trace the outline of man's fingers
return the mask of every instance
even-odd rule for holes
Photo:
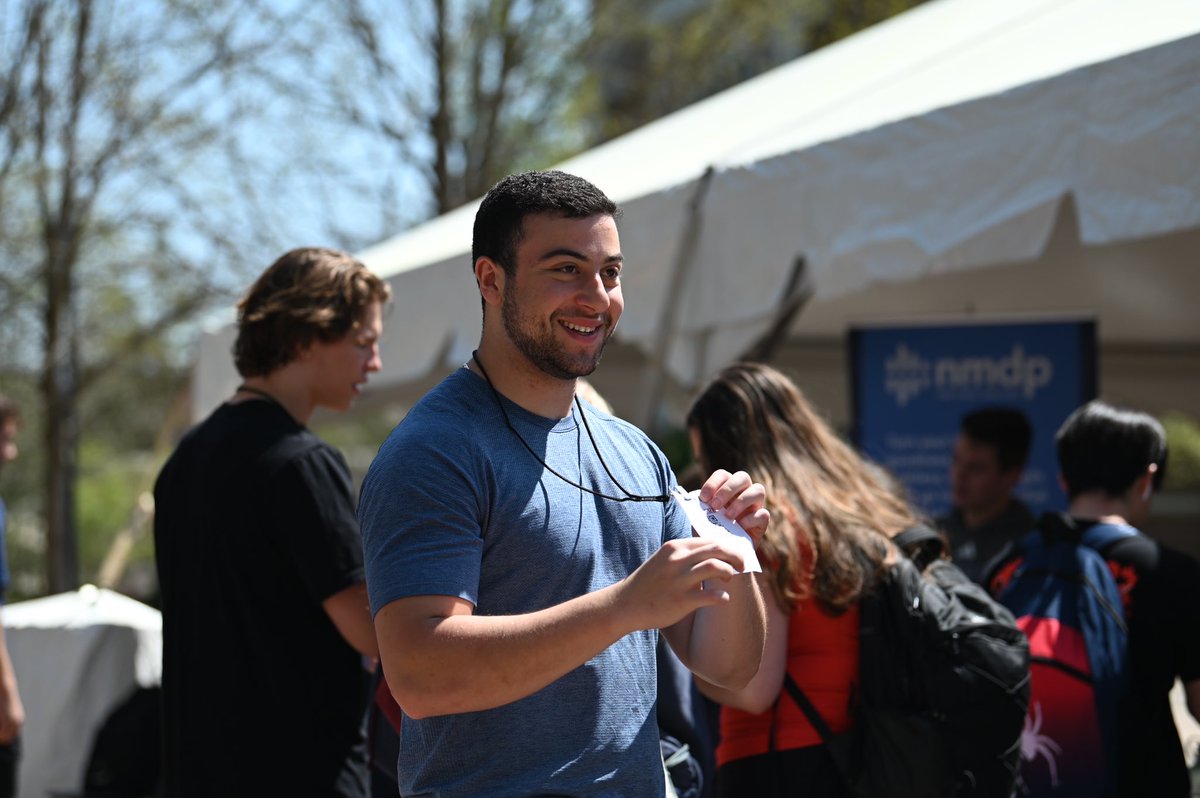
[[[759,483],[751,483],[736,496],[728,501],[724,510],[727,517],[737,519],[740,523],[743,516],[751,515],[759,509],[764,507],[766,495],[764,486]]]
[[[719,469],[712,474],[701,489],[700,498],[708,503],[714,510],[724,510],[727,517],[736,519],[748,511],[763,505],[765,501],[765,489],[760,483],[754,483],[749,475],[743,471],[732,473]]]
[[[693,567],[692,572],[693,577],[697,577],[701,580],[716,579],[726,581],[741,573],[744,568],[744,564],[738,555],[735,562],[730,562],[723,559],[709,558],[702,561]]]
[[[718,507],[714,503],[716,495],[722,487],[732,475],[723,469],[717,469],[708,478],[700,488],[699,498],[714,507]]]
[[[739,521],[743,528],[752,538],[756,546],[762,539],[763,535],[770,524],[771,516],[769,511],[764,508],[759,508],[747,516],[743,516]]]
[[[690,539],[678,542],[683,553],[676,555],[695,567],[709,560],[726,563],[735,568],[738,574],[746,566],[742,552],[731,542],[718,538],[702,537],[694,537]]]

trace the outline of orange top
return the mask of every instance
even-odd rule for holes
[[[857,603],[839,617],[829,616],[816,601],[811,600],[803,603],[791,613],[788,626],[787,669],[835,734],[851,728],[850,702],[853,686],[858,677],[859,628],[859,611]],[[776,751],[821,744],[821,738],[787,691],[782,689],[774,710],[756,715],[728,706],[721,709],[721,738],[716,754],[718,766],[734,760],[768,752],[771,722],[776,718]]]

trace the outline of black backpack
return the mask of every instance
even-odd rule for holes
[[[1030,690],[1028,642],[1008,612],[941,555],[944,540],[929,527],[913,527],[893,540],[907,556],[886,568],[879,583],[860,598],[859,682],[853,708],[854,729],[834,736],[807,697],[788,675],[784,685],[824,740],[852,795],[876,798],[938,798],[968,796],[1007,798],[1012,792],[1020,755],[1020,742]]]

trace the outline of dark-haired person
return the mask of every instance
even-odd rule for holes
[[[953,508],[949,514],[937,519],[937,525],[947,535],[954,563],[973,581],[982,582],[985,566],[1009,544],[1028,534],[1036,521],[1028,507],[1012,494],[1021,478],[1031,448],[1032,428],[1025,414],[1020,409],[1005,407],[985,407],[963,415],[954,447],[950,474]]]
[[[1129,684],[1120,705],[1118,783],[1108,785],[1104,795],[1185,798],[1193,793],[1168,698],[1176,677],[1182,680],[1190,713],[1200,719],[1200,563],[1141,534],[1116,541],[1101,552],[1108,562],[1122,596],[1129,633]],[[1099,521],[1139,527],[1146,521],[1154,492],[1161,483],[1167,459],[1166,435],[1160,423],[1147,413],[1115,407],[1097,399],[1074,411],[1057,431],[1056,446],[1061,478],[1069,500],[1068,513],[1044,517],[1038,524],[1057,534],[1077,538]],[[1020,545],[1015,545],[994,567],[988,584],[995,596],[1004,591],[1020,562]],[[1029,757],[1062,756],[1056,742],[1043,740],[1025,747]],[[1103,764],[1089,761],[1083,766],[1092,772]],[[1059,760],[1057,773],[1067,771]]]
[[[20,752],[19,735],[25,719],[24,708],[20,697],[12,664],[5,644],[3,625],[0,623],[0,798],[8,798],[17,794],[17,772]],[[19,407],[12,400],[0,395],[0,471],[8,463],[16,459],[18,452],[16,441],[20,419]],[[3,604],[10,579],[6,553],[6,507],[0,499],[0,604]]]
[[[739,687],[757,671],[763,644],[763,600],[738,548],[726,540],[694,537],[684,512],[667,496],[677,482],[665,457],[638,429],[576,398],[577,379],[593,372],[623,309],[621,252],[614,204],[590,182],[560,172],[534,172],[506,177],[489,191],[475,217],[472,270],[483,300],[483,333],[475,355],[422,399],[387,439],[365,478],[359,505],[370,595],[385,676],[404,714],[398,773],[402,796],[663,796],[666,783],[655,715],[655,648],[660,628],[684,664],[716,683]],[[767,526],[762,489],[743,472],[719,472],[707,479],[701,495],[756,536]]]
[[[381,367],[378,345],[389,287],[350,256],[333,250],[310,248],[286,252],[260,276],[239,304],[235,364],[244,380],[232,397],[183,438],[157,478],[154,532],[164,625],[163,699],[165,792],[169,796],[365,796],[367,779],[362,728],[368,690],[362,658],[378,655],[365,592],[361,545],[348,466],[340,453],[314,435],[305,425],[317,407],[346,411],[370,376]]]

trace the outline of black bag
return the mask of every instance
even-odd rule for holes
[[[1020,741],[1029,695],[1029,645],[1010,613],[948,561],[939,559],[944,543],[939,535],[927,527],[915,527],[898,535],[894,543],[912,559],[902,559],[887,568],[879,584],[860,598],[860,655],[858,692],[853,709],[855,724],[850,732],[834,736],[792,677],[785,677],[785,687],[823,738],[854,796],[940,798],[951,796],[1007,797],[1012,794],[1020,753]]]

